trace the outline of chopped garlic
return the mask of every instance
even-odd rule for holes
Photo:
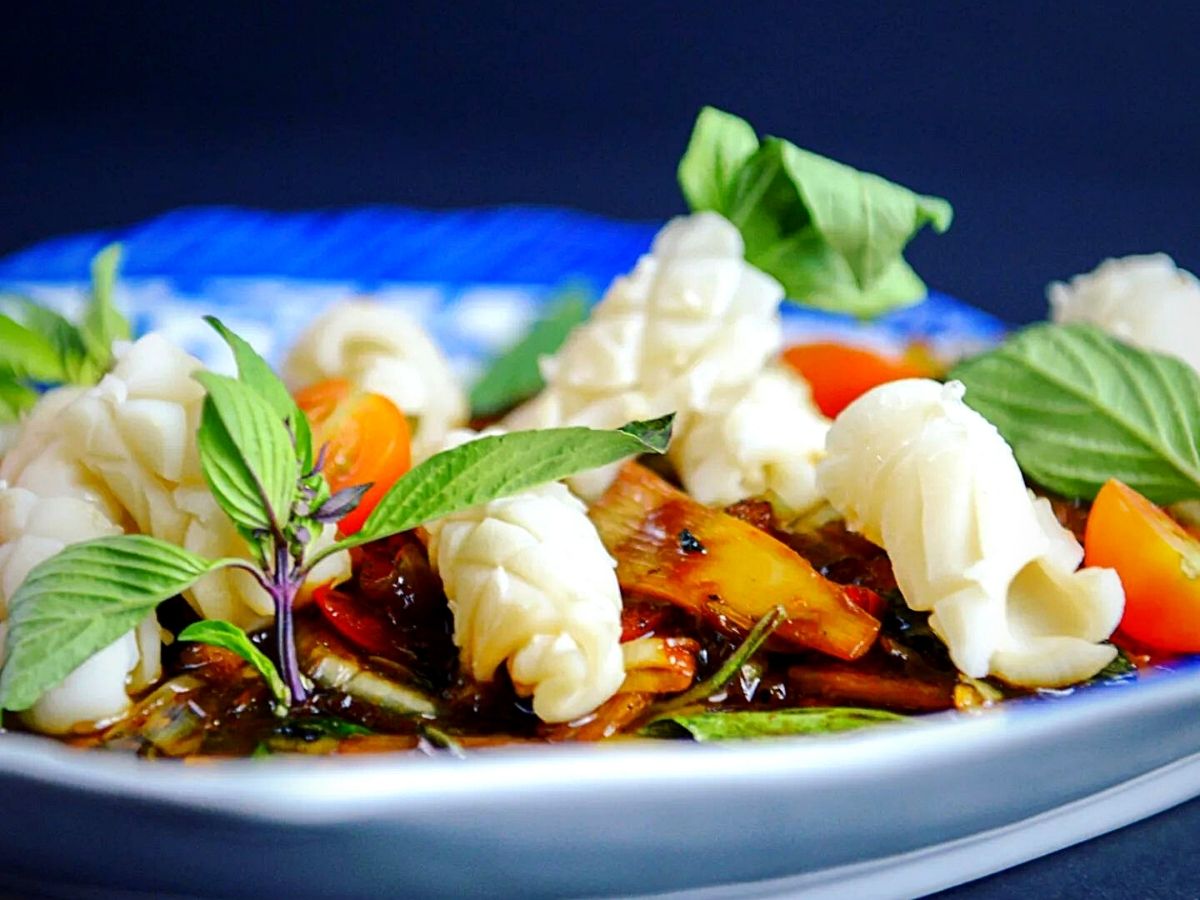
[[[219,507],[202,478],[195,436],[205,391],[191,376],[201,364],[157,334],[117,348],[117,365],[94,389],[60,389],[44,396],[22,427],[16,444],[0,464],[0,617],[6,619],[8,602],[33,567],[72,543],[125,532],[145,533],[213,558],[249,555],[249,548]],[[137,691],[158,678],[160,640],[153,614],[145,623],[95,655],[44,696],[26,717],[36,729],[60,732],[114,718],[128,707],[128,691]],[[249,629],[265,623],[274,614],[270,598],[248,573],[226,569],[204,576],[186,595],[198,612],[209,618],[224,618]],[[349,575],[348,554],[333,555],[309,577],[308,586]],[[334,526],[328,526],[319,543],[332,541]]]
[[[542,362],[547,388],[504,421],[507,428],[553,427],[562,425],[615,426],[676,411],[675,438],[669,454],[689,492],[708,503],[727,503],[769,490],[798,513],[816,503],[814,466],[827,424],[813,406],[801,380],[769,367],[783,344],[779,307],[784,291],[774,279],[744,261],[742,240],[737,228],[716,213],[706,212],[672,220],[656,237],[650,254],[641,258],[630,274],[616,279],[587,322],[574,331],[557,355]],[[598,496],[612,480],[616,466],[570,480],[573,488],[588,499]]]
[[[1092,272],[1076,276],[1069,283],[1053,282],[1047,290],[1053,320],[1060,323],[1083,322],[1094,324],[1116,337],[1140,347],[1177,356],[1200,372],[1200,282],[1191,273],[1177,268],[1169,256],[1161,253],[1107,260]]]
[[[586,714],[616,693],[625,676],[620,642],[621,596],[612,561],[586,514],[586,508],[562,484],[552,483],[444,517],[427,525],[430,560],[442,579],[454,616],[454,638],[464,665],[478,681],[491,681],[498,667],[505,662],[517,693],[533,697],[533,710],[545,722],[566,722]]]
[[[467,398],[442,353],[418,323],[402,311],[370,301],[358,300],[335,304],[314,320],[289,353],[283,365],[284,376],[293,390],[330,378],[345,378],[362,389],[386,396],[417,423],[413,441],[415,458],[420,459],[436,451],[449,431],[465,424],[468,416]]]
[[[819,485],[850,527],[887,550],[900,588],[910,608],[931,612],[930,625],[948,647],[956,667],[973,678],[991,675],[1024,687],[1063,687],[1091,677],[1115,657],[1115,648],[1101,643],[1115,630],[1123,611],[1123,590],[1115,572],[1105,569],[1078,569],[1084,553],[1075,538],[1057,523],[1047,501],[1033,498],[1027,490],[1011,450],[992,425],[962,402],[963,386],[913,378],[877,387],[850,405],[832,425],[825,459],[818,468]]]

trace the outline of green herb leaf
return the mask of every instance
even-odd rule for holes
[[[650,723],[672,715],[674,711],[701,704],[721,691],[751,660],[754,655],[786,618],[784,608],[776,606],[760,619],[742,642],[713,675],[683,693],[656,704],[643,719]]]
[[[55,375],[39,379],[50,383],[95,384],[108,364],[99,365],[90,357],[83,337],[79,329],[62,315],[27,298],[13,295],[5,295],[0,302],[16,321],[48,342],[54,349],[57,361]]]
[[[474,416],[482,416],[501,412],[536,394],[544,384],[538,365],[539,359],[558,350],[572,329],[588,317],[588,297],[583,290],[572,290],[565,293],[550,306],[545,314],[518,343],[494,361],[472,389],[469,400]]]
[[[234,522],[244,530],[282,532],[287,523],[300,472],[296,453],[284,424],[270,404],[253,389],[234,379],[208,372],[197,372],[194,376],[207,390],[197,437],[203,472],[216,499]]]
[[[753,128],[743,119],[711,107],[704,107],[698,116],[686,151],[679,164],[677,175],[683,194],[692,209],[722,211],[729,208],[732,190],[742,168],[759,147],[759,141]]]
[[[99,252],[91,262],[92,286],[91,299],[82,319],[80,331],[91,356],[101,370],[107,369],[111,361],[111,344],[117,340],[128,340],[132,334],[129,323],[117,309],[114,302],[115,285],[122,254],[122,245],[111,244]]]
[[[229,329],[217,317],[205,316],[205,321],[222,337],[233,353],[241,382],[256,391],[268,404],[279,419],[288,422],[295,436],[297,454],[303,471],[309,471],[313,462],[311,429],[307,418],[298,407],[286,387],[263,358],[241,337]]]
[[[434,455],[399,479],[370,515],[359,533],[336,546],[354,546],[411,529],[431,520],[542,484],[605,465],[639,453],[665,453],[671,431],[673,414],[652,421],[630,423],[615,431],[576,427],[519,432],[482,438]]]
[[[0,678],[0,709],[24,710],[94,654],[136,626],[158,603],[189,588],[202,575],[231,561],[210,561],[171,544],[145,536],[124,535],[71,545],[35,567],[10,599],[5,662]]]
[[[903,258],[903,249],[926,223],[941,234],[951,225],[952,209],[944,199],[918,194],[878,176],[859,171],[774,137],[758,141],[749,125],[738,117],[707,107],[700,114],[678,172],[684,196],[693,210],[716,210],[738,226],[746,243],[746,260],[777,278],[790,298],[812,306],[866,317],[915,302],[926,296],[925,285]]]
[[[223,648],[236,654],[251,665],[265,680],[276,702],[275,711],[277,715],[285,715],[291,699],[289,691],[273,662],[259,650],[241,628],[224,620],[204,620],[190,624],[178,636],[178,640],[200,642]]]
[[[1,373],[0,378],[0,423],[10,423],[18,421],[24,413],[31,409],[36,403],[39,395],[36,391],[19,382],[8,373]]]
[[[965,401],[990,421],[1012,447],[1022,469],[1033,480],[1068,497],[1092,499],[1106,480],[1116,477],[1160,505],[1200,497],[1200,376],[1179,359],[1129,346],[1090,326],[1041,324],[1017,333],[997,349],[960,363],[949,375],[966,385]]]
[[[7,316],[0,315],[0,364],[16,380],[54,381],[65,380],[64,368],[57,349],[50,339]]]
[[[638,734],[650,737],[677,737],[685,734],[697,741],[767,738],[771,737],[838,733],[873,725],[903,721],[905,717],[892,713],[874,709],[813,707],[768,711],[748,710],[712,711],[689,714],[674,714],[659,719],[641,729]]]

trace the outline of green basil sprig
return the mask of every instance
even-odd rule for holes
[[[95,653],[133,627],[161,601],[188,589],[201,575],[225,565],[247,569],[271,597],[275,610],[275,638],[284,692],[232,631],[210,623],[191,635],[246,654],[267,679],[280,703],[303,701],[308,689],[299,668],[293,636],[292,612],[297,593],[314,567],[331,553],[405,531],[438,517],[642,453],[664,453],[670,437],[672,416],[630,424],[614,431],[579,428],[551,429],[487,437],[435,455],[398,480],[356,534],[318,552],[313,547],[323,525],[353,511],[362,493],[354,488],[332,496],[321,470],[321,453],[313,463],[310,429],[277,377],[244,341],[213,319],[211,323],[233,349],[240,373],[237,380],[202,371],[195,376],[207,391],[197,439],[204,475],[218,503],[250,544],[254,562],[238,559],[210,561],[150,537],[124,536],[72,545],[35,568],[10,600],[5,664],[0,677],[0,709],[23,710]]]
[[[949,202],[937,197],[921,195],[878,176],[865,173],[770,136],[761,140],[743,119],[708,106],[701,111],[678,170],[678,181],[692,211],[711,210],[723,215],[739,228],[744,240],[747,261],[778,279],[791,299],[804,304],[866,318],[918,301],[926,295],[926,286],[903,257],[903,250],[916,233],[927,224],[940,234],[949,229],[953,214]]]
[[[949,375],[967,386],[964,400],[992,423],[1011,446],[1023,471],[1038,483],[1068,497],[1092,500],[1106,480],[1115,477],[1161,505],[1200,497],[1200,375],[1177,358],[1130,346],[1087,324],[1039,324],[1017,333],[996,349],[967,360],[955,367]]]
[[[113,298],[122,249],[117,243],[103,249],[91,262],[92,283],[89,301],[77,326],[58,313],[39,306],[28,298],[12,295],[0,296],[0,399],[0,421],[15,421],[37,402],[39,386],[67,384],[93,385],[112,364],[111,346],[114,341],[130,339],[130,325],[116,308]]]

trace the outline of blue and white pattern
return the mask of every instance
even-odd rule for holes
[[[199,316],[215,313],[276,363],[303,326],[327,305],[352,295],[367,294],[405,309],[427,327],[463,376],[469,378],[485,361],[519,336],[548,297],[567,284],[583,285],[598,297],[613,277],[628,270],[649,247],[658,224],[620,222],[569,210],[521,207],[441,212],[376,207],[333,212],[277,213],[219,207],[179,210],[131,227],[53,239],[0,260],[0,290],[22,293],[71,314],[81,303],[91,257],[109,242],[123,241],[126,252],[118,301],[131,316],[136,332],[160,330],[206,362],[221,369],[230,365],[222,344]],[[1006,329],[1002,322],[945,295],[933,291],[925,302],[864,325],[850,318],[788,304],[783,312],[787,338],[834,337],[885,348],[920,340],[950,356],[997,340]]]

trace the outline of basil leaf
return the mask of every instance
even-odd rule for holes
[[[718,693],[751,662],[754,655],[786,618],[783,607],[775,606],[760,619],[742,642],[713,675],[679,695],[664,700],[651,709],[646,718],[650,722],[667,717],[675,710],[703,703]]]
[[[0,364],[15,380],[56,381],[65,380],[64,366],[55,345],[46,337],[7,316],[0,315]]]
[[[208,372],[197,372],[194,376],[207,390],[197,437],[204,476],[219,503],[235,524],[248,531],[282,532],[288,521],[300,471],[293,445],[284,425],[268,402],[251,388],[234,379]]]
[[[18,421],[24,413],[31,409],[37,402],[39,395],[35,390],[19,382],[9,373],[0,373],[0,423],[10,423]]]
[[[160,602],[189,588],[200,576],[231,561],[210,561],[163,541],[140,535],[122,535],[71,545],[34,568],[10,599],[4,668],[0,674],[0,709],[21,710],[31,707],[44,692],[58,683],[93,655],[135,627]]]
[[[1012,447],[1022,469],[1033,480],[1067,497],[1092,499],[1107,479],[1117,478],[1160,505],[1200,497],[1200,376],[1179,359],[1126,345],[1089,324],[1041,324],[1017,333],[996,349],[959,364],[949,375],[966,385],[965,402],[989,420]]]
[[[551,354],[559,349],[572,329],[588,317],[588,299],[584,291],[576,290],[566,293],[552,304],[544,315],[519,342],[495,360],[471,390],[470,405],[474,416],[484,416],[504,411],[537,393],[544,384],[538,364],[540,357]]]
[[[759,142],[754,130],[745,120],[712,107],[704,107],[698,116],[687,149],[679,164],[677,178],[685,198],[692,210],[712,210],[720,212],[728,208],[730,192],[743,165],[758,150]]]
[[[275,714],[285,714],[291,699],[290,692],[272,661],[255,646],[241,628],[224,620],[204,620],[190,624],[178,635],[177,640],[200,642],[223,648],[236,654],[251,665],[262,677],[267,684],[276,702]]]
[[[111,362],[111,348],[114,341],[131,339],[131,329],[129,323],[117,309],[114,302],[116,278],[123,251],[121,244],[111,244],[99,252],[93,259],[91,265],[92,285],[91,300],[83,316],[80,331],[92,359],[101,370],[107,369]]]
[[[874,709],[812,707],[795,709],[710,711],[687,714],[673,714],[660,718],[641,729],[638,733],[650,737],[671,737],[688,736],[697,741],[767,738],[771,737],[838,733],[873,725],[903,721],[905,717],[889,712]]]
[[[267,402],[278,418],[287,422],[293,431],[297,453],[302,469],[308,472],[313,462],[311,429],[307,418],[300,410],[286,387],[263,358],[242,338],[232,331],[214,316],[205,316],[204,320],[222,337],[233,353],[241,382],[254,390]]]
[[[924,298],[926,286],[902,257],[904,249],[915,233],[928,224],[941,234],[952,221],[952,207],[942,198],[920,195],[876,175],[864,173],[776,138],[754,139],[751,127],[738,117],[708,107],[700,114],[679,171],[680,185],[691,209],[720,212],[741,230],[747,261],[778,279],[790,298],[811,306],[868,317]]]
[[[56,351],[57,367],[55,375],[41,380],[53,383],[94,384],[103,373],[105,366],[99,365],[91,359],[80,330],[62,315],[50,309],[40,306],[31,299],[10,295],[3,298],[3,306],[11,312],[14,319],[46,340]]]
[[[395,483],[368,518],[360,532],[335,546],[354,546],[414,528],[424,522],[501,497],[509,496],[543,483],[554,481],[641,453],[663,454],[669,441],[673,414],[652,421],[630,423],[615,431],[575,427],[519,432],[482,438],[434,455],[408,472]]]

